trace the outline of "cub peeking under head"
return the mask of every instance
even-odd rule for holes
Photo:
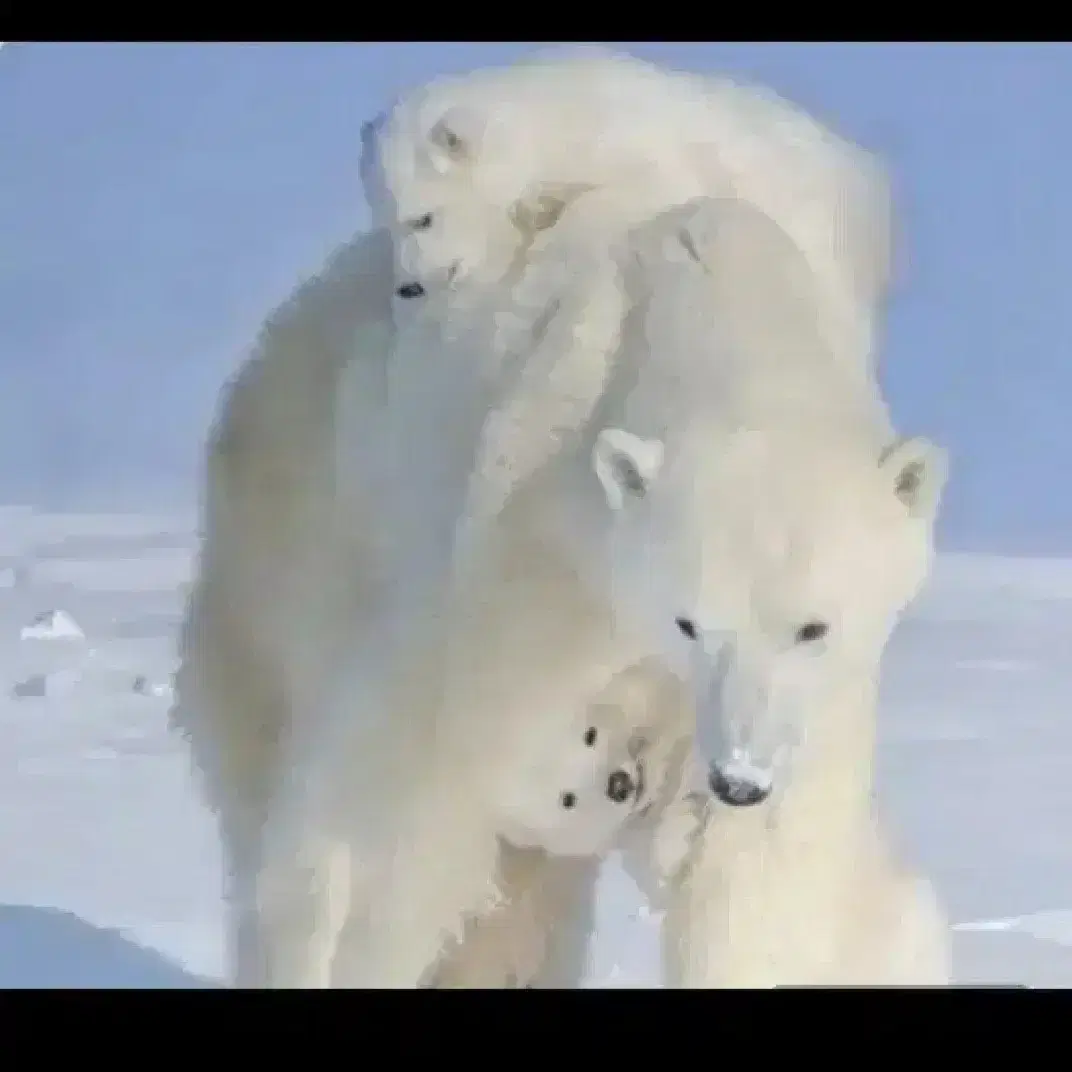
[[[692,714],[680,685],[668,677],[646,677],[642,665],[620,674],[573,722],[566,736],[541,734],[517,752],[520,758],[504,775],[498,799],[502,818],[501,837],[522,848],[540,848],[554,855],[582,856],[601,855],[615,847],[630,820],[647,816],[660,805],[677,798],[690,771],[693,742]]]
[[[630,849],[625,865],[638,867],[637,881],[646,885],[650,871],[673,867],[679,854],[676,844],[667,853],[672,863],[653,864],[649,844],[666,811],[676,811],[690,779],[694,780],[692,712],[680,683],[639,663],[618,676],[560,732],[530,741],[519,752],[523,759],[503,772],[500,795],[501,847],[498,880],[501,897],[498,909],[468,922],[462,946],[450,945],[426,984],[434,988],[539,988],[564,986],[549,963],[551,936],[558,935],[557,945],[576,945],[582,958],[589,932],[571,923],[570,900],[575,891],[569,876],[618,848]]]

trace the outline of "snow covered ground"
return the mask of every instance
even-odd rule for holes
[[[182,745],[165,730],[174,637],[194,541],[188,523],[169,518],[43,514],[3,507],[0,520],[0,987],[55,986],[174,988],[214,985],[220,971],[222,946],[218,854],[212,824],[195,797]],[[908,853],[936,878],[955,924],[957,977],[962,982],[1020,982],[1043,986],[1072,985],[1072,711],[1072,561],[951,555],[943,557],[928,595],[896,636],[889,656],[880,757],[880,794],[886,819]],[[656,985],[656,932],[629,880],[611,862],[603,881],[599,931],[593,953],[592,986]]]

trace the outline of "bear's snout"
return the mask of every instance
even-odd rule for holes
[[[404,299],[414,299],[425,295],[425,288],[420,282],[412,281],[400,285],[397,289],[398,296]]]

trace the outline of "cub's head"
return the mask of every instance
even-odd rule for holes
[[[506,116],[487,106],[464,101],[467,95],[446,83],[406,99],[362,128],[361,181],[376,224],[387,228],[395,239],[397,295],[404,300],[418,299],[445,286],[458,286],[472,278],[499,281],[536,233],[553,225],[574,194],[537,183],[529,159],[530,139],[512,133]]]
[[[641,753],[645,741],[632,735],[619,708],[593,704],[564,736],[542,736],[535,747],[526,748],[523,763],[505,778],[501,793],[503,837],[520,847],[541,848],[554,855],[596,856],[612,848],[625,823],[648,799]]]
[[[634,630],[694,687],[699,733],[712,762],[712,789],[728,803],[756,803],[768,796],[779,767],[837,683],[875,673],[888,632],[927,578],[931,562],[933,521],[945,473],[944,453],[923,439],[898,440],[879,453],[845,449],[845,442],[747,430],[718,435],[699,429],[671,444],[609,427],[597,439],[591,460],[611,516],[603,550],[609,567],[611,600],[620,623]]]

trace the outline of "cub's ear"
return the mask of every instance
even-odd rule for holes
[[[447,110],[433,125],[427,134],[426,147],[428,159],[434,170],[443,173],[473,161],[479,153],[487,122],[473,109],[461,106],[456,106]]]
[[[946,451],[924,438],[914,437],[896,441],[881,455],[880,464],[881,471],[889,474],[895,494],[902,500],[912,516],[930,520],[935,516],[948,473],[948,460]]]
[[[628,500],[643,497],[651,483],[658,475],[664,456],[664,444],[659,440],[643,438],[621,429],[607,428],[600,433],[593,449],[593,468],[604,490],[608,504],[614,510],[620,510]]]

